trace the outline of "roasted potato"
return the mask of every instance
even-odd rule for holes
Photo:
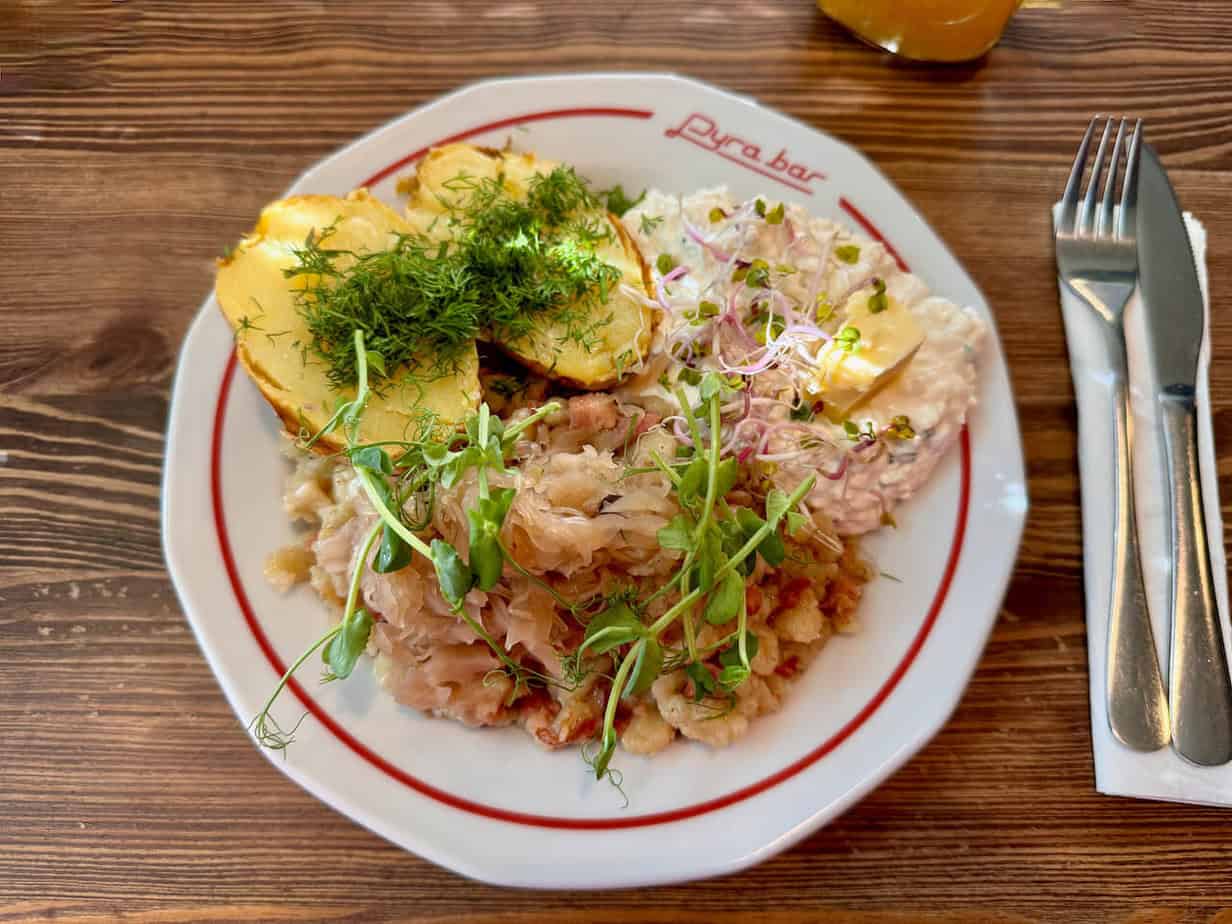
[[[605,215],[613,230],[613,241],[596,249],[600,258],[622,271],[621,283],[612,289],[606,302],[591,309],[596,319],[611,317],[606,323],[596,325],[593,338],[586,345],[570,338],[564,324],[546,324],[531,335],[508,343],[490,335],[488,339],[526,365],[550,377],[584,389],[600,390],[611,386],[643,360],[650,345],[653,328],[653,314],[641,300],[621,290],[621,284],[642,292],[651,292],[650,272],[635,244],[615,215]],[[513,198],[525,198],[533,175],[549,173],[559,165],[527,153],[521,154],[463,144],[453,144],[431,150],[419,164],[415,175],[399,185],[409,195],[407,218],[419,230],[433,236],[448,236],[448,210],[466,200],[476,180],[502,178],[503,189]]]
[[[215,291],[223,313],[235,331],[237,358],[294,435],[305,429],[313,433],[327,422],[338,403],[354,397],[354,388],[335,390],[327,380],[324,367],[303,349],[311,336],[296,306],[295,289],[306,285],[306,277],[285,278],[283,270],[298,264],[293,249],[302,245],[308,233],[334,225],[330,248],[360,252],[389,248],[399,234],[412,230],[402,216],[361,189],[343,199],[330,196],[297,196],[267,205],[253,231],[219,264]],[[427,419],[444,428],[462,421],[477,408],[480,394],[477,357],[473,347],[463,354],[455,375],[422,382],[401,369],[395,370],[370,399],[360,425],[359,438],[365,442],[412,438],[423,433]],[[341,447],[345,436],[336,430],[316,444],[324,451]]]

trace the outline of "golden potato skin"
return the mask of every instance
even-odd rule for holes
[[[354,389],[333,390],[326,377],[324,367],[301,349],[311,336],[295,305],[295,289],[308,282],[303,276],[288,280],[281,271],[297,264],[293,248],[301,246],[309,232],[335,224],[330,247],[360,251],[390,248],[399,233],[409,233],[411,227],[393,209],[359,189],[343,199],[331,196],[299,196],[273,202],[263,210],[255,228],[218,266],[215,291],[223,313],[236,332],[236,356],[294,436],[304,429],[314,433],[329,419],[338,403],[354,397]],[[478,360],[473,348],[463,355],[456,374],[430,382],[418,382],[403,369],[396,370],[369,401],[357,434],[361,442],[408,439],[420,435],[429,414],[439,426],[454,426],[475,410],[479,402]],[[335,430],[315,445],[323,453],[343,447],[346,436]]]
[[[588,346],[568,339],[566,325],[546,325],[531,335],[508,343],[490,335],[492,343],[529,367],[549,377],[582,389],[599,390],[611,387],[645,358],[653,334],[654,314],[642,301],[620,290],[622,284],[642,293],[652,292],[650,272],[637,247],[616,216],[608,214],[615,240],[597,250],[601,259],[621,270],[622,278],[612,291],[607,302],[592,309],[597,317],[611,315],[611,321],[596,328],[593,342]],[[513,198],[525,198],[532,178],[537,174],[548,174],[560,164],[527,153],[516,153],[458,143],[432,149],[419,164],[415,175],[401,184],[399,189],[408,193],[407,220],[419,231],[436,236],[447,236],[447,213],[468,196],[464,185],[456,182],[461,175],[479,180],[501,177],[504,190]]]

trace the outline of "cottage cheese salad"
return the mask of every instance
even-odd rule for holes
[[[821,476],[806,500],[811,509],[824,510],[840,535],[858,535],[891,522],[893,509],[923,485],[958,435],[976,398],[977,358],[986,330],[976,314],[932,295],[918,278],[901,270],[882,244],[859,237],[839,223],[809,216],[802,206],[761,198],[736,203],[723,187],[681,196],[652,191],[623,219],[644,254],[657,265],[657,301],[664,314],[655,345],[660,362],[625,389],[647,397],[668,398],[659,370],[677,367],[667,378],[691,380],[703,369],[739,376],[748,383],[746,413],[731,429],[729,449],[741,457],[767,463],[774,483],[789,490],[811,475]]]
[[[932,295],[879,244],[768,195],[737,202],[721,187],[683,195],[650,190],[632,202],[620,188],[597,193],[570,167],[521,153],[456,144],[432,150],[399,187],[407,200],[396,209],[359,189],[346,197],[302,196],[267,205],[254,230],[220,261],[216,290],[243,366],[286,425],[290,473],[283,506],[304,529],[300,543],[270,553],[265,575],[281,589],[308,584],[337,618],[282,678],[252,726],[263,745],[286,748],[295,730],[276,723],[269,709],[293,672],[318,654],[326,681],[344,679],[366,660],[399,703],[473,726],[520,726],[545,748],[577,745],[596,776],[618,782],[617,750],[650,755],[683,738],[720,748],[742,737],[758,717],[778,709],[803,671],[835,633],[854,631],[863,588],[876,573],[859,551],[858,535],[892,526],[959,435],[976,397],[977,364],[985,329],[974,313]]]

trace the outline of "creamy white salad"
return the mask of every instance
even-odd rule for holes
[[[987,329],[973,311],[930,294],[921,279],[901,269],[883,244],[858,236],[834,221],[810,216],[802,207],[765,196],[738,203],[723,186],[681,196],[651,190],[622,220],[653,268],[657,306],[663,314],[651,360],[622,391],[633,400],[671,404],[671,388],[679,383],[687,389],[708,369],[748,380],[745,414],[731,438],[739,455],[767,463],[774,483],[789,490],[814,472],[820,476],[807,504],[828,514],[840,534],[859,535],[892,521],[892,511],[922,486],[959,433],[976,398],[977,357]],[[668,417],[680,435],[684,424]]]

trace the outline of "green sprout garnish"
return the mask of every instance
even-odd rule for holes
[[[352,569],[350,588],[341,621],[315,642],[289,668],[252,724],[259,741],[268,747],[283,750],[292,742],[295,729],[281,729],[269,710],[292,675],[311,653],[322,648],[330,680],[349,676],[369,637],[374,617],[357,604],[359,582],[374,545],[380,540],[372,567],[377,573],[390,573],[407,567],[417,553],[433,564],[440,593],[453,610],[494,653],[514,680],[515,695],[533,678],[544,682],[557,682],[520,665],[462,606],[470,589],[490,590],[500,579],[508,555],[498,536],[515,494],[512,489],[490,487],[490,473],[506,473],[506,461],[518,439],[529,428],[561,406],[552,401],[508,428],[484,403],[465,423],[465,436],[447,445],[428,436],[420,440],[379,444],[358,442],[358,424],[370,396],[369,369],[383,367],[384,358],[366,348],[363,332],[356,329],[353,338],[358,379],[355,398],[341,404],[322,430],[303,441],[309,447],[327,433],[341,429],[346,439],[345,453],[378,519],[365,538]],[[428,510],[437,486],[449,489],[474,470],[480,491],[477,505],[467,513],[470,530],[470,554],[465,561],[451,544],[438,538],[426,543],[417,533],[427,522],[410,522],[405,508],[410,493],[425,499]],[[395,463],[386,446],[396,446],[404,451]]]
[[[888,298],[886,292],[886,282],[882,279],[878,278],[873,281],[874,293],[868,298],[867,305],[868,309],[871,314],[876,314],[885,311],[888,307]]]
[[[897,415],[893,417],[885,431],[890,435],[901,440],[909,440],[916,438],[916,433],[912,427],[909,418],[904,415]]]
[[[817,297],[816,304],[816,323],[819,325],[827,321],[833,314],[835,310],[835,306],[831,304],[827,295],[822,294]]]
[[[743,282],[751,288],[769,288],[770,276],[770,268],[767,262],[761,259],[755,259],[747,266],[738,268],[733,272],[732,280],[736,282]]]
[[[871,420],[865,422],[862,426],[849,419],[844,421],[842,425],[846,436],[850,440],[857,442],[868,443],[874,442],[878,437],[875,431]]]
[[[790,419],[794,421],[811,421],[814,417],[815,412],[812,404],[806,401],[803,401],[792,408],[790,412]]]
[[[682,562],[671,578],[643,600],[625,599],[591,621],[575,658],[586,652],[616,654],[623,649],[604,714],[598,749],[589,762],[599,780],[611,772],[610,764],[617,742],[614,724],[618,700],[644,693],[665,665],[682,666],[698,690],[732,692],[751,675],[750,661],[756,654],[756,638],[747,629],[746,577],[752,572],[754,555],[760,555],[768,565],[778,566],[786,559],[786,548],[778,526],[795,522],[790,515],[816,482],[811,476],[789,495],[775,488],[767,495],[764,519],[749,507],[730,508],[725,499],[739,479],[739,465],[734,458],[721,458],[721,405],[733,391],[721,376],[706,372],[698,387],[701,405],[697,411],[679,386],[675,394],[692,439],[692,449],[669,462],[652,453],[656,467],[670,480],[682,511],[657,533],[660,547],[682,553]],[[732,636],[737,643],[720,658],[721,669],[716,681],[702,662],[705,653],[697,647],[697,620],[714,625],[734,625]],[[665,631],[679,622],[685,647],[678,658],[667,658],[661,639]],[[650,604],[668,593],[679,593],[679,599],[648,626],[641,617]]]
[[[856,328],[849,325],[842,327],[834,337],[834,341],[839,348],[849,353],[855,352],[859,344],[860,338],[860,331]]]
[[[652,468],[669,481],[680,511],[658,533],[659,546],[680,556],[674,574],[644,598],[628,587],[579,603],[571,602],[515,560],[500,536],[516,494],[492,479],[509,475],[508,461],[518,440],[542,418],[560,409],[552,402],[508,426],[483,403],[461,429],[441,438],[432,426],[421,439],[364,444],[358,440],[359,423],[372,392],[368,377],[386,367],[387,356],[368,348],[362,329],[351,337],[356,373],[355,398],[341,403],[323,431],[307,439],[309,443],[336,429],[346,436],[345,454],[377,518],[357,549],[341,620],[313,643],[288,669],[252,724],[261,744],[286,751],[299,725],[283,730],[269,709],[299,667],[318,649],[326,665],[325,681],[348,677],[367,647],[376,617],[359,604],[360,581],[366,567],[385,574],[406,568],[419,556],[432,564],[440,594],[460,620],[491,649],[502,665],[485,683],[502,673],[513,681],[507,702],[512,705],[532,683],[572,688],[609,657],[614,667],[595,750],[582,753],[597,778],[620,784],[620,773],[610,766],[617,745],[616,716],[621,701],[645,695],[663,672],[682,669],[692,683],[695,699],[716,718],[735,708],[735,691],[750,678],[759,644],[750,629],[746,584],[758,556],[770,567],[780,567],[788,558],[786,540],[807,522],[799,507],[816,482],[812,476],[788,493],[776,488],[765,494],[764,513],[727,502],[743,475],[738,460],[722,455],[722,408],[746,382],[684,367],[679,379],[697,387],[693,398],[677,382],[672,388],[692,441],[669,460],[651,451]],[[563,679],[547,676],[523,665],[493,637],[464,604],[471,590],[491,591],[502,581],[507,569],[539,585],[585,629],[580,644],[563,659]],[[465,512],[469,531],[467,556],[441,538],[424,539],[436,490],[451,490],[473,475],[477,499]],[[719,642],[704,646],[698,643],[702,624],[724,627]]]
[[[844,263],[853,265],[859,261],[861,250],[859,246],[850,244],[837,246],[834,252],[837,259]]]

